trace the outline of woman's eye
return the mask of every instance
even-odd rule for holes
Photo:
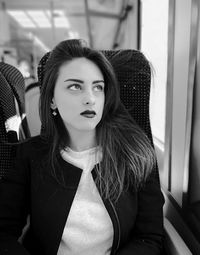
[[[96,90],[94,91],[103,91],[104,89],[105,88],[101,85],[96,85],[94,89]]]
[[[68,89],[76,91],[74,90],[80,90],[81,88],[82,87],[78,84],[71,84],[73,85],[69,85],[68,88]]]

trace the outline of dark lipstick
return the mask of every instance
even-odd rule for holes
[[[96,112],[91,110],[87,110],[83,112],[82,111],[81,115],[88,118],[93,118],[96,114]]]

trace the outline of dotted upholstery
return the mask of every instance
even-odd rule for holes
[[[25,92],[24,94],[25,88],[25,84],[24,79],[21,73],[18,69],[13,66],[6,63],[0,62],[0,70],[3,75],[7,81],[10,86],[11,86],[15,97],[18,103],[21,116],[24,112],[25,114]]]
[[[14,99],[12,91],[9,85],[4,77],[0,71],[0,177],[4,176],[6,173],[12,169],[12,160],[11,160],[14,156],[12,148],[10,145],[6,144],[10,139],[8,133],[6,132],[5,121],[6,119],[16,115],[16,112]],[[14,139],[13,140],[17,141],[17,136],[14,135]],[[10,107],[7,107],[9,103]]]
[[[121,100],[133,118],[138,124],[146,133],[152,142],[152,135],[150,126],[149,115],[149,104],[150,94],[151,72],[149,63],[145,57],[141,52],[134,50],[123,50],[121,51],[102,51],[109,60],[114,68],[115,72],[116,72],[120,88],[120,96]]]
[[[149,63],[145,57],[142,53],[136,50],[120,50],[116,51],[112,50],[106,50],[101,52],[108,58],[112,65],[117,75],[118,80],[120,88],[120,96],[123,103],[139,126],[145,131],[151,141],[153,146],[152,137],[149,116],[149,107],[150,91],[151,75],[151,71]],[[41,86],[43,79],[44,72],[44,68],[50,54],[50,52],[47,52],[40,61],[38,67],[38,78],[40,86]]]
[[[10,86],[5,78],[1,72],[0,73],[0,101],[1,107],[3,110],[3,114],[2,112],[1,118],[3,117],[4,121],[5,120],[11,117],[16,115],[16,112],[14,98],[12,90]],[[0,136],[4,136],[6,140],[5,134],[1,133]]]
[[[10,143],[15,143],[22,139],[26,138],[30,134],[25,116],[25,84],[24,79],[22,75],[18,69],[13,66],[6,63],[0,62],[0,178],[4,176],[9,173],[12,169],[12,164],[14,157],[14,150]],[[18,125],[17,121],[13,130],[12,121],[10,122],[8,121],[14,119],[14,125],[16,120],[21,120],[21,125]],[[19,128],[17,133],[16,131],[16,128]],[[17,134],[19,132],[19,139]]]

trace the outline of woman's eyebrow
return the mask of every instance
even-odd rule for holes
[[[63,82],[72,81],[81,83],[85,83],[81,80],[77,79],[68,79]]]
[[[92,82],[93,84],[100,83],[100,82],[105,83],[104,80],[96,80]]]
[[[69,78],[71,79],[67,79],[63,82],[71,81],[80,83],[84,83],[85,82],[79,79],[73,79]],[[92,82],[92,84],[101,83],[99,82],[105,83],[104,80],[96,80]]]

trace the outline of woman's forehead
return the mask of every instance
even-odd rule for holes
[[[87,78],[89,76],[90,78],[95,77],[93,78],[97,77],[103,79],[103,75],[102,72],[99,67],[95,63],[90,60],[86,58],[82,57],[83,58],[75,58],[62,64],[62,65],[59,69],[59,77],[62,78],[71,78],[71,76],[78,78],[83,78],[83,77]]]

